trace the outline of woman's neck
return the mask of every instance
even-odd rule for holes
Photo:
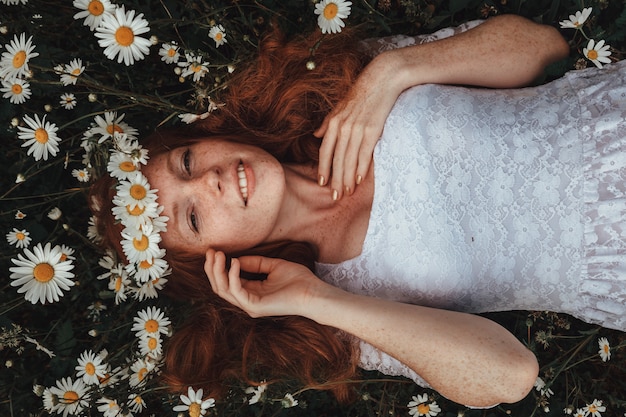
[[[360,254],[367,229],[373,196],[373,177],[369,175],[351,196],[344,196],[340,201],[332,201],[330,187],[320,187],[316,182],[317,170],[316,166],[296,165],[285,165],[286,192],[278,223],[275,229],[277,240],[305,241],[314,244],[319,250],[319,261],[333,263],[344,261]]]

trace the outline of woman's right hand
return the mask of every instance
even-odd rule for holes
[[[297,315],[306,316],[306,308],[310,300],[324,286],[329,286],[319,279],[307,268],[303,265],[280,259],[257,256],[247,256],[232,259],[230,269],[226,270],[226,258],[224,253],[210,249],[206,252],[205,270],[214,292],[223,299],[240,308],[252,317],[258,317],[288,315]],[[267,274],[267,279],[261,281],[241,279],[240,274],[241,269],[253,273]]]

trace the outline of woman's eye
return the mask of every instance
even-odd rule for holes
[[[197,232],[198,232],[196,215],[195,216],[195,212],[192,212],[190,215],[190,222],[194,231]]]
[[[189,175],[191,175],[190,166],[190,151],[188,148],[183,154],[183,164],[185,172]]]

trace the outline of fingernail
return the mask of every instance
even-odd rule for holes
[[[325,182],[325,180],[324,176],[320,175],[318,179],[318,183],[320,186],[324,186]]]
[[[338,198],[338,191],[335,189],[332,194],[332,198],[335,202]]]
[[[345,193],[348,195],[352,194],[350,192],[350,188],[349,186],[345,186]]]
[[[361,183],[362,179],[361,175],[357,175],[356,180],[356,184],[359,185]]]

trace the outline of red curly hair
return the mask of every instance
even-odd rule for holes
[[[352,341],[336,329],[320,325],[303,317],[276,317],[253,319],[246,314],[214,295],[204,272],[204,257],[169,250],[166,258],[174,272],[165,289],[168,296],[190,301],[194,308],[185,324],[178,328],[166,347],[164,381],[175,390],[185,390],[187,386],[202,388],[214,398],[225,395],[225,380],[242,380],[250,384],[258,384],[260,380],[296,379],[309,386],[332,390],[339,401],[349,400],[351,390],[347,381],[357,373],[357,350]],[[316,164],[321,140],[312,135],[329,112],[346,94],[366,62],[366,56],[355,51],[356,37],[346,31],[323,39],[302,37],[288,42],[278,30],[274,30],[261,42],[257,59],[232,77],[221,100],[227,104],[206,119],[189,126],[157,131],[141,143],[153,155],[198,141],[219,138],[260,147],[284,163]],[[107,243],[123,256],[119,241],[120,228],[111,214],[111,200],[114,193],[113,180],[107,176],[95,183],[91,191],[98,228]],[[282,258],[301,263],[313,270],[317,254],[316,248],[305,242],[275,242],[250,249],[247,253]],[[306,69],[309,60],[315,61],[315,70]]]

